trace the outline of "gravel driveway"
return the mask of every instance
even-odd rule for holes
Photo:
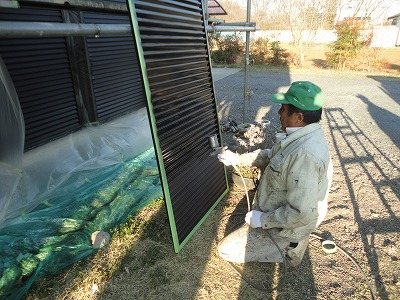
[[[272,125],[279,126],[277,111],[279,106],[267,100],[271,94],[282,91],[286,91],[291,82],[299,80],[310,80],[322,88],[325,99],[325,109],[322,122],[330,148],[335,170],[330,196],[329,212],[325,220],[318,229],[316,233],[326,238],[330,237],[354,258],[365,273],[378,299],[400,299],[400,207],[399,202],[400,186],[399,173],[400,157],[399,153],[400,137],[400,77],[368,76],[325,73],[296,73],[292,74],[267,72],[249,72],[249,89],[252,93],[248,106],[248,123],[271,121]],[[326,299],[369,299],[368,286],[357,270],[352,268],[348,258],[340,255],[327,257],[310,252],[307,259],[313,287],[318,291],[326,293]],[[243,123],[244,72],[240,71],[225,77],[219,75],[222,70],[214,70],[218,75],[215,82],[215,89],[221,123],[225,122],[228,117],[239,123]],[[230,146],[230,135],[224,134],[224,143]],[[308,285],[301,282],[302,288]],[[289,276],[288,284],[292,284]]]

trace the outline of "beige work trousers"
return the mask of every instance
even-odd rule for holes
[[[272,236],[277,245],[272,241],[268,234],[267,230],[260,228],[251,228],[248,224],[244,224],[239,228],[222,239],[218,245],[218,251],[220,256],[225,260],[236,263],[255,262],[275,262],[282,263],[284,255],[287,264],[293,266],[300,264],[308,244],[308,238],[299,242],[295,248],[290,247],[289,245],[291,241],[281,237],[272,234]]]

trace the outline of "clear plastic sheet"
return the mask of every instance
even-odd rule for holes
[[[24,147],[25,129],[23,116],[18,97],[10,76],[1,57],[0,58],[0,145],[0,224],[7,217],[11,199],[22,176],[22,163]]]
[[[3,219],[13,218],[31,210],[41,203],[55,197],[61,196],[70,192],[85,183],[86,178],[102,169],[115,165],[127,160],[152,147],[151,135],[146,111],[144,108],[105,124],[83,128],[79,131],[29,151],[23,155],[22,167],[23,173],[15,192],[9,202],[7,212]]]
[[[17,94],[3,61],[0,57],[0,246],[0,299],[20,299],[38,277],[54,273],[96,251],[91,244],[92,232],[103,231],[111,233],[111,229],[125,221],[132,215],[152,201],[163,196],[151,135],[147,111],[143,108],[104,124],[87,126],[78,131],[24,153],[24,120]]]
[[[142,208],[163,195],[154,150],[151,148],[132,159],[110,166],[92,173],[86,177],[85,183],[65,194],[46,200],[30,212],[4,222],[3,227],[0,231],[0,299],[19,299],[25,294],[37,278],[59,272],[63,268],[95,252],[92,245],[91,234],[97,231],[112,232],[112,228],[124,222]]]

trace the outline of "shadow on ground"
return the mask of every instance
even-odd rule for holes
[[[361,239],[363,247],[362,251],[367,259],[367,263],[379,295],[380,299],[389,299],[389,294],[381,275],[381,268],[386,267],[393,269],[393,260],[398,260],[392,256],[378,252],[378,248],[384,243],[394,243],[386,234],[393,234],[398,233],[400,226],[400,221],[393,209],[394,205],[398,205],[399,190],[398,179],[390,172],[398,167],[393,157],[382,151],[376,141],[371,139],[342,108],[328,108],[325,112],[333,142],[334,154],[340,163],[340,170],[344,177],[345,182],[350,198],[348,202],[352,207],[357,228],[357,236]],[[390,112],[380,109],[360,94],[359,97],[367,105],[372,117],[376,120],[373,114],[386,114],[386,118],[396,118]],[[386,133],[390,136],[392,134],[386,129]]]

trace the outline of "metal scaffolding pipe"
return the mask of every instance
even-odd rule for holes
[[[82,0],[19,0],[19,3],[43,7],[55,7],[67,9],[85,9],[89,11],[102,11],[106,12],[107,11],[112,12],[112,11],[128,13],[128,9],[126,3],[120,3],[109,1],[104,1]]]
[[[260,29],[258,28],[260,27],[252,26],[239,26],[221,25],[210,25],[206,27],[207,32],[232,32],[236,31],[247,32],[253,32]]]
[[[131,33],[131,24],[92,24],[70,23],[56,23],[34,22],[4,22],[0,22],[0,38],[27,38],[50,37],[81,36],[93,36],[97,37],[110,36],[123,35]]]
[[[249,63],[250,41],[250,31],[246,31],[246,39],[245,60],[245,70],[244,91],[244,95],[243,116],[243,123],[246,123],[248,118],[248,103],[250,99],[251,92],[248,91],[249,77]],[[247,0],[247,13],[246,22],[250,24],[251,12],[251,0]]]
[[[96,36],[100,37],[105,36],[111,36],[127,34],[131,33],[131,24],[93,24],[71,23],[57,23],[35,22],[14,22],[0,21],[0,38],[27,38],[50,37],[81,36]],[[207,32],[247,31],[254,31],[258,29],[254,26],[236,26],[214,25],[210,25],[206,27]]]

